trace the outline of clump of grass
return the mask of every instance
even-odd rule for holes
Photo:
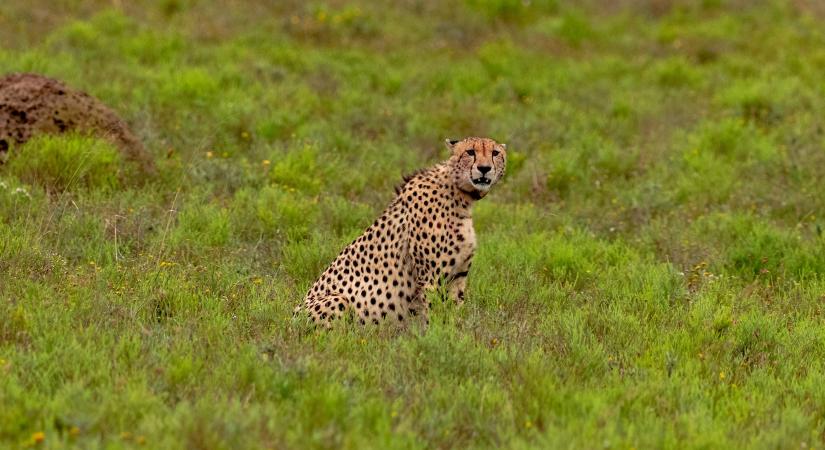
[[[520,21],[528,20],[537,13],[545,13],[558,11],[558,2],[555,0],[541,0],[530,2],[525,2],[521,0],[465,0],[467,7],[472,11],[477,12],[489,20]]]
[[[652,68],[656,81],[664,87],[673,88],[679,88],[683,87],[694,88],[703,80],[701,74],[690,61],[683,57],[671,57],[658,62]]]
[[[309,235],[311,224],[315,223],[318,217],[317,204],[317,199],[313,200],[292,188],[281,186],[267,186],[258,191],[246,190],[239,191],[233,200],[232,217],[233,230],[237,231],[240,235],[255,239],[263,237],[284,239],[290,241],[300,241]]]
[[[42,186],[51,191],[61,191],[88,188],[112,189],[120,185],[121,163],[121,156],[112,144],[102,139],[81,135],[44,135],[35,137],[23,145],[12,149],[12,156],[8,164],[9,172],[24,182]]]
[[[755,80],[738,80],[716,95],[715,101],[739,115],[743,120],[760,125],[771,125],[775,124],[796,107],[801,106],[807,99],[807,95],[800,87],[798,81],[791,79],[759,79]]]
[[[740,161],[768,161],[774,159],[778,156],[776,147],[756,128],[739,119],[723,119],[723,120],[705,124],[693,138],[692,143],[699,152],[707,152],[724,158],[728,158]]]
[[[763,279],[767,280],[786,279],[807,279],[825,270],[825,258],[821,257],[822,240],[803,240],[797,232],[777,229],[776,227],[760,222],[749,214],[714,214],[703,218],[694,224],[698,236],[704,236],[712,241],[714,247],[721,250],[721,262],[724,266],[719,268],[747,279]]]
[[[228,243],[230,238],[230,225],[229,210],[213,204],[206,204],[184,209],[178,216],[178,226],[171,232],[170,241],[173,245],[185,248],[205,248],[222,246]]]
[[[300,190],[309,194],[319,194],[322,184],[322,180],[319,171],[323,168],[319,162],[319,153],[318,149],[310,145],[305,145],[304,147],[293,151],[277,159],[270,172],[269,177],[272,182],[285,185],[289,188]]]
[[[778,163],[782,156],[776,144],[757,127],[739,118],[727,118],[719,121],[703,123],[697,131],[687,137],[687,144],[682,156],[684,168],[676,179],[677,197],[680,201],[690,201],[698,203],[711,204],[727,201],[741,186],[747,179],[748,171],[761,166]]]

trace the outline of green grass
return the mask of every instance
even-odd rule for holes
[[[63,191],[86,188],[96,188],[100,190],[117,187],[120,157],[117,150],[105,140],[78,135],[58,136],[43,135],[35,137],[17,149],[11,149],[12,153],[25,153],[25,157],[13,158],[9,162],[8,172],[23,182],[42,185],[47,191]]]
[[[0,170],[0,448],[825,448],[825,136],[825,11],[813,1],[660,1],[594,2],[490,0],[217,2],[201,1],[6,0],[0,10],[0,72],[39,71],[93,94],[120,112],[154,157],[158,174],[142,178],[105,142],[82,136],[44,137],[15,149]],[[444,159],[443,138],[484,135],[508,143],[510,163],[506,179],[474,210],[479,247],[464,308],[436,301],[427,334],[346,325],[315,333],[290,315],[306,289],[341,248],[360,233],[390,200],[402,174]]]

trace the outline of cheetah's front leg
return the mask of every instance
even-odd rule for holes
[[[448,294],[450,298],[454,299],[457,305],[459,306],[463,305],[464,300],[468,274],[472,263],[472,256],[471,256],[460,266],[459,266],[451,277],[448,283]]]
[[[426,331],[429,325],[429,310],[431,306],[428,296],[435,290],[436,284],[427,280],[432,277],[421,277],[417,277],[415,284],[416,289],[412,297],[408,310],[410,316],[418,316]]]

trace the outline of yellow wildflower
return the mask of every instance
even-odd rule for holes
[[[32,441],[37,444],[42,443],[45,439],[45,433],[43,432],[36,432],[32,434]]]
[[[206,153],[206,157],[209,159],[213,158],[214,157],[214,153],[211,151],[207,151]]]

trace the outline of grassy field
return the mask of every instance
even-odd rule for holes
[[[825,448],[825,150],[825,9],[815,1],[657,0],[594,1],[506,0],[344,2],[161,0],[3,0],[0,10],[0,73],[32,71],[56,77],[103,100],[125,118],[157,163],[155,176],[141,177],[105,142],[81,136],[41,138],[15,149],[0,171],[0,448],[245,448]],[[444,137],[490,136],[510,146],[506,179],[474,210],[479,246],[463,309],[436,300],[428,333],[398,333],[382,327],[339,326],[329,332],[314,332],[291,318],[292,308],[334,255],[374,219],[391,199],[402,174],[447,158]]]

